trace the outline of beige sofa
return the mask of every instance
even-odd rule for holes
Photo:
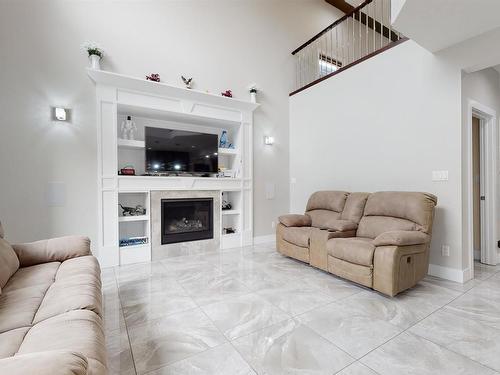
[[[102,303],[100,271],[97,259],[90,254],[90,241],[84,237],[66,237],[11,246],[4,238],[3,230],[0,223],[0,374],[19,375],[23,374],[52,375],[76,374],[81,375],[106,375],[106,357],[102,317]]]
[[[280,217],[277,229],[277,248],[280,253],[308,263],[313,266],[374,289],[387,295],[393,296],[415,285],[427,274],[434,208],[437,203],[437,198],[431,194],[414,192],[351,193],[340,191],[325,191],[314,193],[309,200],[304,215],[285,215]]]

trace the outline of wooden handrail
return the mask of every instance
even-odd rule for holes
[[[364,2],[350,12],[345,14],[345,15],[337,20],[304,43],[292,52],[292,55],[294,55],[306,47],[319,38],[327,32],[353,15],[372,2],[374,0],[365,0]]]

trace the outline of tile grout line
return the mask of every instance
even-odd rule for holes
[[[466,291],[461,291],[454,290],[461,293],[447,303],[417,321],[396,335],[392,337],[386,341],[370,351],[358,359],[362,364],[368,367],[368,365],[361,361],[364,358],[374,351],[378,349],[382,346],[392,341],[418,324],[432,315],[443,309],[472,290],[474,289],[482,283],[482,280],[479,284]],[[453,351],[440,344],[434,342],[413,332],[409,332],[412,334],[424,340],[434,344],[444,349],[460,356],[464,358],[480,365],[491,370],[496,371],[487,366],[484,365],[477,361],[462,354]],[[450,288],[442,287],[448,289]]]

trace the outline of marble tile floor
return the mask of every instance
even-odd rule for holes
[[[193,375],[302,374],[307,375],[338,374],[342,375],[431,374],[500,374],[500,266],[475,265],[477,278],[463,285],[429,276],[415,287],[392,299],[278,254],[273,243],[166,259],[161,261],[103,269],[104,316],[110,374],[139,375]]]

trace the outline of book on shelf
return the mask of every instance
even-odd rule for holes
[[[133,237],[123,238],[119,240],[119,246],[122,247],[130,246],[143,245],[148,243],[148,237],[146,236],[139,236],[137,237]]]

